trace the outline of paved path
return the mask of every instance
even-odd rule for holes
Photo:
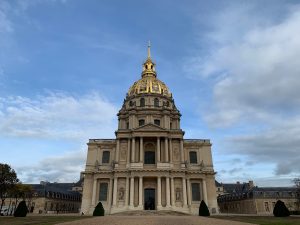
[[[59,224],[62,225],[117,225],[251,225],[247,223],[233,221],[210,218],[195,216],[105,216],[103,217],[95,217],[71,222],[61,223]]]

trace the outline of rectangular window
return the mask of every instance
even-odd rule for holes
[[[102,159],[102,163],[109,163],[110,156],[110,152],[108,151],[103,151]]]
[[[99,197],[99,201],[107,201],[108,184],[109,183],[100,183],[100,188]]]
[[[200,201],[200,183],[194,183],[190,184],[192,185],[192,200],[195,201]]]
[[[197,164],[197,152],[193,151],[190,151],[189,153],[190,159],[190,163],[193,164]]]
[[[267,202],[263,203],[265,204],[265,211],[267,212],[271,211],[269,209],[269,203]]]
[[[160,126],[160,120],[159,119],[155,119],[154,122],[154,124]]]
[[[144,162],[146,164],[155,164],[155,152],[153,151],[145,151]]]

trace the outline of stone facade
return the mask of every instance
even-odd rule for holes
[[[273,210],[276,202],[279,200],[283,201],[287,207],[291,211],[299,211],[299,206],[297,198],[297,192],[296,188],[290,187],[260,187],[254,186],[252,181],[249,181],[249,183],[223,184],[217,183],[219,187],[222,186],[224,193],[218,196],[218,203],[221,213],[249,214],[269,215],[273,214]]]
[[[25,196],[24,201],[25,199],[29,212],[29,213],[40,214],[74,213],[78,213],[81,205],[81,194],[76,191],[72,191],[75,183],[56,183],[42,182],[39,184],[29,184],[32,188],[32,196]],[[13,198],[6,198],[4,202],[3,209],[6,209],[4,215],[12,215],[14,211],[19,202],[23,200],[22,198],[15,199],[17,198],[11,197]]]
[[[107,214],[111,214],[123,211],[134,210],[169,210],[197,214],[201,199],[205,201],[212,213],[217,213],[217,205],[215,183],[215,173],[213,167],[210,139],[183,139],[184,132],[180,127],[180,119],[181,115],[167,86],[157,78],[154,64],[150,56],[150,47],[148,47],[148,57],[143,66],[142,78],[133,84],[130,88],[118,115],[118,129],[115,133],[117,139],[90,139],[88,143],[88,149],[86,165],[84,173],[84,180],[82,204],[81,210],[86,214],[92,214],[95,206],[101,200]]]

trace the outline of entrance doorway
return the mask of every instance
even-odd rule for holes
[[[145,189],[144,190],[144,209],[147,210],[155,210],[155,189],[149,188]]]

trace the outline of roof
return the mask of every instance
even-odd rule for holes
[[[41,197],[46,195],[46,193],[51,192],[59,193],[62,194],[66,194],[74,196],[79,196],[80,194],[80,193],[76,191],[72,191],[72,187],[75,186],[75,183],[46,183],[42,184],[28,184],[31,185],[34,191],[35,192]]]

